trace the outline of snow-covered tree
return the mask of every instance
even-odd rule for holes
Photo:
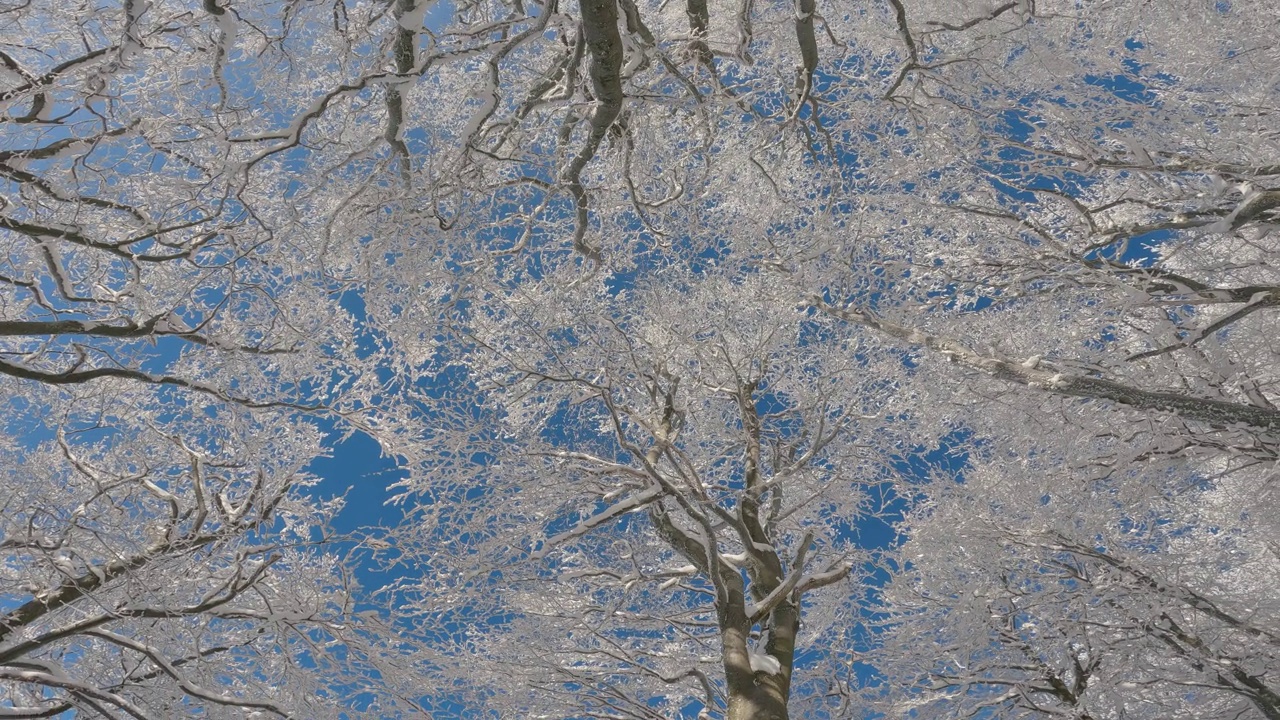
[[[1192,451],[1173,464],[1150,458],[1128,458],[1114,469],[1098,466],[1071,467],[1063,455],[1040,448],[1035,456],[998,453],[974,462],[962,484],[944,483],[906,522],[911,538],[897,552],[902,571],[885,590],[884,644],[871,657],[883,680],[870,693],[890,716],[1131,718],[1278,717],[1280,694],[1275,679],[1280,656],[1280,596],[1276,574],[1275,471],[1260,464]],[[1105,439],[1096,430],[1108,421],[1094,413],[1095,429],[1079,429],[1069,439],[1098,451],[1125,452],[1127,443],[1117,434]],[[1221,465],[1208,477],[1192,458]]]
[[[912,191],[936,216],[898,233],[933,236],[939,243],[898,259],[899,284],[916,303],[882,307],[838,286],[813,301],[823,311],[915,347],[936,419],[963,427],[973,440],[959,484],[944,480],[922,489],[927,499],[899,528],[908,539],[897,558],[902,573],[887,587],[883,647],[866,659],[884,674],[870,692],[889,713],[928,717],[1276,717],[1277,598],[1274,574],[1274,468],[1280,423],[1277,401],[1273,306],[1278,137],[1270,127],[1276,112],[1276,46],[1258,33],[1276,26],[1259,7],[1224,5],[1147,7],[1132,23],[1104,24],[1105,11],[1077,13],[1070,43],[1030,42],[1012,35],[981,48],[989,63],[958,63],[917,82],[951,99],[951,121],[970,127],[971,144]],[[988,97],[965,106],[953,92],[981,71]],[[1012,66],[1036,57],[1026,73],[992,72],[997,56]],[[1195,42],[1185,42],[1183,16],[1194,18]]]
[[[154,394],[127,386],[114,391],[89,385],[79,389],[75,409],[67,409],[65,392],[38,393],[30,389],[8,403],[0,504],[0,691],[6,717],[54,717],[70,712],[88,717],[168,718],[196,714],[211,717],[338,717],[343,711],[377,718],[396,714],[395,691],[373,684],[379,674],[391,674],[393,684],[414,672],[413,663],[389,645],[393,631],[375,615],[358,613],[359,588],[327,525],[338,504],[319,505],[304,492],[315,480],[304,471],[320,439],[318,429],[281,412],[262,413],[200,400],[165,405],[159,418]]]
[[[733,718],[786,718],[789,711],[818,718],[834,710],[824,691],[830,682],[850,683],[851,640],[864,594],[855,581],[870,571],[875,543],[861,541],[857,522],[875,522],[900,449],[913,441],[892,400],[903,367],[901,355],[831,331],[832,321],[797,304],[784,278],[728,264],[696,272],[668,266],[617,292],[560,277],[475,299],[458,316],[456,350],[440,350],[441,372],[465,366],[469,380],[443,396],[455,414],[437,417],[426,435],[444,451],[405,484],[418,500],[401,552],[426,570],[423,580],[405,587],[434,628],[475,622],[451,635],[459,679],[475,685],[473,697],[505,715],[560,717],[664,717],[701,712]]]
[[[474,350],[460,359],[440,350],[435,362],[466,366],[481,401],[438,436],[451,456],[409,488],[422,495],[425,535],[457,538],[446,550],[422,539],[436,567],[468,568],[439,590],[490,623],[454,637],[469,669],[476,653],[501,660],[489,682],[532,692],[499,694],[488,701],[519,712],[640,717],[697,712],[735,717],[781,717],[780,704],[744,709],[772,676],[736,691],[730,624],[710,610],[733,607],[704,586],[701,604],[645,589],[683,587],[685,578],[717,579],[669,528],[698,539],[737,532],[731,522],[671,514],[660,468],[642,465],[649,449],[663,446],[662,410],[681,418],[689,374],[670,369],[665,349],[616,344],[614,333],[639,343],[641,319],[697,346],[742,325],[763,301],[779,312],[807,306],[827,317],[824,333],[806,334],[806,318],[787,319],[796,356],[779,351],[769,366],[788,378],[809,378],[804,353],[836,362],[826,343],[853,343],[845,357],[880,357],[874,369],[838,373],[861,398],[888,392],[849,435],[885,467],[894,447],[877,436],[898,419],[927,448],[953,432],[969,439],[973,477],[997,472],[1009,503],[1040,507],[1046,475],[1017,479],[1018,469],[1053,468],[1052,483],[1081,483],[1088,491],[1056,493],[1044,506],[1057,524],[1028,521],[1035,533],[999,581],[1010,545],[999,532],[975,533],[972,562],[990,581],[1050,586],[1056,615],[1037,621],[1071,637],[1050,649],[1028,630],[1005,639],[949,624],[949,572],[980,583],[955,554],[934,550],[964,528],[950,513],[998,502],[969,487],[915,486],[927,501],[900,529],[938,568],[904,560],[892,593],[928,591],[943,611],[917,619],[914,606],[896,606],[878,661],[895,707],[960,714],[1031,706],[1120,718],[1137,704],[1189,715],[1221,707],[1269,716],[1268,645],[1257,640],[1237,659],[1207,638],[1231,638],[1260,588],[1192,580],[1178,563],[1212,562],[1223,574],[1265,558],[1264,528],[1192,512],[1204,503],[1242,502],[1241,486],[1265,487],[1277,429],[1269,303],[1275,164],[1274,73],[1255,79],[1276,52],[1260,6],[1167,4],[1155,9],[1039,2],[982,8],[893,3],[818,15],[842,52],[819,50],[817,70],[792,113],[761,110],[787,107],[774,54],[748,65],[740,54],[714,52],[710,66],[738,83],[716,85],[716,71],[692,61],[691,88],[655,62],[622,79],[622,112],[612,76],[593,79],[590,113],[566,107],[557,136],[543,125],[580,60],[590,73],[607,69],[614,39],[591,40],[594,19],[583,9],[584,58],[565,46],[566,69],[522,106],[498,91],[537,65],[526,58],[557,33],[517,36],[481,83],[468,163],[499,173],[508,209],[489,229],[489,246],[456,251],[466,279],[439,291]],[[850,715],[850,674],[833,673],[814,658],[811,686],[787,685],[793,710]],[[941,650],[991,659],[947,689],[971,704],[937,702]],[[1183,582],[1173,594],[1237,608],[1203,622],[1173,599],[1153,615],[1154,592]],[[734,300],[735,313],[719,317],[704,293],[725,298],[726,270],[737,287],[773,286],[768,298]],[[1075,606],[1101,603],[1115,632],[1094,637],[1071,626]],[[661,167],[650,188],[682,188],[675,202],[647,205],[630,172]],[[1119,653],[1131,664],[1102,683],[1089,667]],[[604,276],[567,270],[563,237]],[[994,702],[989,667],[1011,668],[1004,703]],[[1051,562],[1079,565],[1096,583],[1059,580]],[[659,26],[662,12],[636,7],[628,31]],[[1253,555],[1231,554],[1218,532],[1248,536]],[[1132,486],[1133,502],[1102,498],[1098,483]],[[613,483],[641,470],[628,492],[582,472],[590,462]],[[679,441],[701,446],[706,423],[680,426]],[[612,398],[633,393],[651,400],[644,423],[631,417],[637,403]],[[1193,16],[1199,42],[1179,43],[1175,24]],[[750,7],[755,38],[777,8]],[[804,51],[778,34],[761,45],[771,52]],[[750,419],[721,411],[726,426],[749,434]],[[1133,604],[1106,605],[1119,586],[1134,588]],[[955,632],[930,645],[921,622]],[[688,461],[700,476],[723,461]],[[844,476],[854,488],[889,478]],[[725,468],[745,489],[749,471]],[[705,637],[682,628],[681,621],[709,628]],[[663,95],[638,79],[657,75]],[[1005,608],[1016,629],[1030,621]],[[900,668],[926,673],[923,687]],[[731,577],[758,583],[746,567]]]
[[[495,687],[456,686],[497,713],[771,717],[856,714],[849,645],[870,553],[853,523],[882,509],[872,491],[916,497],[882,657],[886,690],[919,712],[971,712],[995,675],[924,662],[904,670],[909,629],[945,626],[955,598],[937,587],[1035,595],[1039,615],[1000,608],[1014,629],[1003,635],[974,620],[956,639],[1020,695],[994,709],[1087,708],[1094,718],[1136,713],[1089,668],[1126,656],[1140,696],[1169,711],[1268,713],[1267,585],[1195,575],[1195,563],[1247,578],[1270,549],[1247,497],[1264,507],[1276,444],[1274,227],[1280,193],[1274,12],[1264,3],[888,0],[866,3],[591,0],[267,2],[2,3],[0,7],[0,375],[18,420],[5,427],[6,462],[42,468],[7,480],[3,545],[13,585],[0,638],[9,705],[26,713],[245,712],[245,702],[291,703],[316,716],[344,678],[379,678],[404,699],[414,678],[352,614],[342,563],[308,546],[328,516],[297,492],[305,463],[325,451],[315,419],[374,434],[410,470],[403,499],[414,520],[387,543],[416,574],[387,590],[423,620],[415,637]],[[967,439],[966,483],[925,485],[895,476],[906,455]],[[963,529],[981,567],[966,575],[964,553],[909,553]],[[1079,628],[1077,608],[1099,605],[1107,632]],[[1046,477],[1079,488],[1038,504]],[[217,667],[263,667],[238,684]],[[1033,624],[1071,637],[1050,649]],[[1034,669],[1011,667],[1014,653],[1037,657]],[[271,643],[236,644],[259,628]],[[1000,520],[998,502],[1027,505]]]
[[[285,164],[248,141],[260,118],[281,112],[254,93],[284,80],[279,74],[240,74],[245,56],[281,68],[295,39],[273,36],[289,19],[285,4],[241,12],[209,3],[9,3],[0,7],[0,376],[5,401],[0,486],[0,714],[9,717],[338,717],[344,712],[379,717],[397,714],[396,697],[419,698],[421,686],[404,691],[415,667],[394,645],[383,615],[360,615],[358,584],[328,522],[340,505],[310,498],[307,464],[327,451],[323,426],[374,431],[363,372],[376,350],[355,346],[356,320],[340,305],[359,246],[334,228],[334,202],[285,172]]]

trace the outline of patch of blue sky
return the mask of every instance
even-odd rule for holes
[[[1033,111],[1035,101],[1066,105],[1065,98],[1025,98],[1026,108],[1007,108],[1001,115],[1000,131],[1015,144],[997,147],[994,160],[980,161],[979,165],[990,172],[989,182],[1003,204],[1014,207],[1020,204],[1033,205],[1039,201],[1035,191],[1045,190],[1078,198],[1085,194],[1095,181],[1086,175],[1073,169],[1075,163],[1065,158],[1057,162],[1040,157],[1026,144],[1034,138],[1037,126],[1045,121]],[[1147,77],[1141,76],[1144,66],[1132,58],[1125,58],[1122,63],[1129,73],[1109,76],[1086,75],[1085,81],[1121,101],[1146,107],[1159,107],[1160,95],[1150,86],[1154,83],[1168,85],[1176,82],[1176,78],[1165,73]],[[1125,238],[1114,243],[1089,249],[1083,256],[1084,260],[1106,259],[1136,266],[1152,266],[1158,259],[1159,247],[1177,236],[1172,231],[1158,230]],[[1060,167],[1055,174],[1027,174],[1023,162],[1034,158],[1041,164]],[[1101,136],[1132,126],[1132,119],[1121,119],[1099,125],[1098,132]],[[1140,49],[1142,45],[1136,41],[1125,45],[1132,50]],[[1034,236],[1027,234],[1024,239],[1031,244],[1039,243]]]
[[[319,497],[344,497],[344,509],[334,521],[334,528],[343,533],[351,533],[367,525],[392,526],[402,515],[400,508],[387,506],[387,487],[405,478],[406,472],[398,463],[396,458],[385,455],[376,440],[361,432],[351,433],[332,422],[326,422],[321,425],[326,435],[326,443],[331,449],[329,455],[312,461],[306,470],[322,479],[311,491]]]

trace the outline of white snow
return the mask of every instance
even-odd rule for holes
[[[224,61],[229,60],[237,39],[238,29],[238,21],[230,10],[224,9],[223,13],[214,16],[220,34],[219,43],[221,55]]]
[[[413,8],[401,15],[398,21],[401,28],[412,32],[417,32],[423,29],[424,19],[430,3],[426,0],[417,0]]]
[[[749,651],[749,657],[750,665],[753,672],[762,672],[773,675],[781,674],[781,663],[773,656],[765,653],[761,653],[754,651]]]
[[[473,91],[469,96],[474,99],[478,99],[482,101],[480,106],[461,133],[461,137],[470,140],[479,132],[481,126],[494,112],[498,103],[498,97],[497,88],[491,75],[486,74],[484,86]]]
[[[658,487],[654,487],[625,499],[616,504],[611,506],[580,522],[571,529],[547,538],[540,549],[531,552],[531,559],[542,559],[555,547],[564,542],[584,535],[591,530],[613,519],[643,507],[661,495],[663,491]]]

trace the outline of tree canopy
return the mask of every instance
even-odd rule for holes
[[[0,717],[224,717],[464,716],[584,718],[1003,717],[1280,719],[1280,554],[1275,462],[1278,444],[1276,225],[1280,224],[1280,21],[1267,3],[884,0],[863,4],[745,0],[90,1],[0,4],[0,377],[8,404],[0,455]],[[403,523],[344,535],[331,527],[343,501],[317,497],[311,463],[352,432],[372,436],[404,473],[385,495],[402,509]]]

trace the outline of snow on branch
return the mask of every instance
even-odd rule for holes
[[[916,345],[921,345],[940,353],[968,368],[981,371],[1006,381],[1047,391],[1057,395],[1109,401],[1137,409],[1161,411],[1220,426],[1243,426],[1265,431],[1280,431],[1280,411],[1270,408],[1208,398],[1200,398],[1181,393],[1147,390],[1099,377],[1074,374],[1038,358],[1033,361],[1019,361],[980,354],[958,342],[913,328],[888,322],[858,308],[836,308],[815,297],[812,301],[813,306],[825,313],[881,332]]]
[[[663,496],[664,491],[661,487],[653,486],[620,501],[580,522],[571,529],[545,539],[541,548],[531,553],[531,558],[537,560],[544,559],[551,550],[567,541],[583,536],[592,530],[628,513],[641,509]]]

